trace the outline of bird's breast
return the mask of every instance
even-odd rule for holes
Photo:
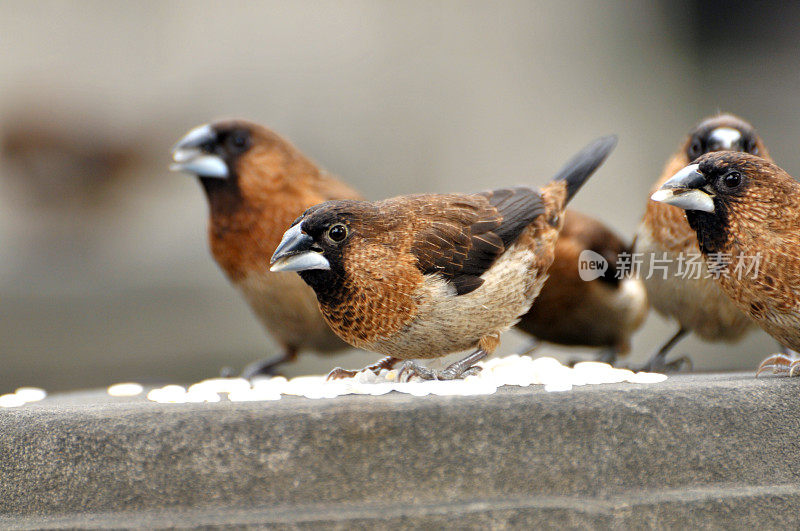
[[[416,313],[399,329],[388,335],[377,337],[364,348],[403,359],[433,358],[474,348],[482,337],[501,333],[515,324],[521,315],[527,311],[540,291],[546,279],[541,262],[541,256],[528,246],[513,244],[481,277],[484,281],[480,287],[469,293],[458,296],[453,285],[439,274],[428,274],[415,293]]]
[[[365,275],[362,270],[359,275],[349,275],[332,278],[324,273],[318,273],[319,278],[310,282],[316,292],[322,312],[327,322],[337,335],[349,343],[359,348],[370,349],[370,345],[381,338],[392,336],[417,315],[419,296],[418,290],[422,282],[421,275]],[[313,273],[304,275],[307,280]],[[326,283],[323,277],[329,278]]]

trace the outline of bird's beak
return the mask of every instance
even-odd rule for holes
[[[185,136],[174,145],[172,151],[172,156],[174,163],[170,165],[170,170],[187,172],[200,177],[221,178],[226,178],[230,175],[227,165],[219,156],[203,152],[200,147],[205,143],[216,140],[216,132],[208,123],[197,127],[188,132]]]
[[[276,249],[271,259],[271,266],[270,271],[276,272],[281,271],[299,271],[315,269],[330,270],[329,262],[316,247],[313,239],[301,231],[301,223],[297,223],[286,231],[280,243]]]
[[[708,151],[742,151],[742,137],[741,132],[733,128],[727,127],[719,127],[711,132],[708,137]]]
[[[707,184],[703,174],[699,172],[697,164],[692,164],[684,168],[663,184],[661,188],[651,195],[651,199],[660,202],[676,206],[686,210],[693,210],[713,213],[715,209],[713,198],[704,188]]]

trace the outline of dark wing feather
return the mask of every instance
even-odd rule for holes
[[[480,277],[497,259],[528,225],[546,211],[541,197],[536,191],[526,188],[516,188],[490,191],[470,196],[440,196],[437,201],[428,201],[423,214],[425,219],[434,219],[416,234],[411,250],[418,260],[418,266],[424,274],[439,273],[453,284],[459,296],[479,288],[483,281]]]
[[[515,241],[524,228],[531,224],[536,218],[545,213],[545,208],[542,198],[538,192],[529,188],[518,187],[510,189],[502,189],[484,192],[478,195],[485,196],[502,218],[502,224],[492,232],[498,235],[506,246]]]

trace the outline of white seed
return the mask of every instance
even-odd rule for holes
[[[119,383],[111,385],[107,389],[107,393],[112,396],[119,397],[124,397],[137,396],[143,392],[143,386],[137,383],[129,382]]]
[[[544,386],[545,391],[550,392],[563,392],[570,391],[573,387],[571,383],[567,382],[553,382],[547,383]]]
[[[6,408],[19,407],[24,405],[25,401],[20,397],[12,393],[0,395],[0,407]]]
[[[253,389],[245,391],[235,391],[228,394],[228,399],[232,402],[259,401],[275,401],[281,399],[281,394],[278,392],[271,391],[267,389],[258,389],[254,387]]]
[[[14,394],[20,398],[25,402],[34,402],[42,400],[46,398],[47,394],[45,390],[40,388],[30,387],[21,387],[16,390]]]
[[[185,401],[189,403],[218,402],[220,401],[220,396],[215,392],[208,390],[203,389],[199,390],[188,390],[184,396]]]
[[[575,386],[626,382],[641,383],[656,383],[666,380],[666,375],[650,373],[634,373],[629,370],[615,368],[608,364],[595,362],[581,362],[571,369],[552,357],[533,358],[516,354],[502,358],[495,358],[480,362],[481,371],[462,380],[445,381],[425,380],[415,376],[406,382],[397,381],[399,371],[382,369],[377,375],[371,371],[360,371],[354,377],[328,381],[325,376],[306,376],[287,379],[282,377],[260,378],[251,383],[241,378],[214,378],[195,383],[187,389],[177,385],[169,385],[149,391],[147,398],[161,403],[218,402],[223,394],[231,402],[280,400],[282,395],[301,396],[312,399],[332,398],[349,394],[380,395],[395,391],[416,396],[436,395],[449,396],[462,396],[492,394],[501,386],[514,385],[518,386],[543,385],[547,392],[562,392],[571,390]],[[109,388],[109,393],[124,397],[123,392],[142,392],[139,384],[118,384]],[[17,397],[6,401],[15,404],[19,401]]]
[[[666,375],[658,373],[638,372],[628,377],[627,381],[631,383],[643,383],[641,384],[659,383],[664,381],[668,378]]]
[[[237,391],[249,390],[251,386],[248,380],[241,378],[212,378],[196,383],[189,387],[188,391],[191,392],[196,391],[220,393],[229,393]]]
[[[182,386],[176,385],[168,385],[161,388],[152,389],[146,396],[149,400],[161,403],[184,403],[187,401],[186,396],[186,391]]]

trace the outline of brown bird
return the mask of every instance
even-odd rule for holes
[[[278,357],[250,364],[244,371],[243,377],[272,373],[279,364],[293,360],[300,351],[308,349],[323,353],[332,353],[348,347],[328,327],[320,314],[314,293],[295,273],[269,273],[269,263],[286,227],[309,206],[332,199],[356,199],[361,196],[349,187],[321,170],[292,145],[269,129],[248,121],[234,120],[199,126],[185,135],[173,148],[173,170],[188,172],[198,177],[207,197],[210,211],[209,240],[213,257],[231,282],[240,292],[269,334],[284,347],[284,353]]]
[[[800,228],[800,185],[783,170],[768,160],[744,153],[722,152],[705,155],[680,171],[653,194],[652,200],[683,208],[689,224],[696,233],[701,251],[717,283],[728,297],[745,313],[783,346],[796,351],[800,349]],[[798,361],[781,354],[767,358],[759,369],[773,368],[793,375],[800,374]]]
[[[663,203],[648,201],[645,214],[635,239],[635,254],[643,257],[640,272],[645,284],[650,304],[661,314],[678,322],[679,329],[651,358],[645,366],[644,370],[659,371],[680,368],[689,359],[681,358],[670,363],[665,362],[668,351],[691,331],[703,340],[734,342],[742,338],[753,326],[752,321],[726,297],[708,273],[701,259],[695,231],[691,229],[682,210]],[[689,135],[678,151],[668,162],[653,192],[678,171],[703,154],[724,150],[745,152],[765,158],[770,158],[762,140],[749,123],[727,113],[703,120]]]
[[[554,260],[548,271],[548,278],[530,310],[521,319],[516,327],[543,341],[557,344],[575,346],[604,347],[598,360],[613,364],[617,356],[629,353],[631,335],[643,322],[649,308],[643,282],[637,278],[624,276],[617,266],[619,255],[631,252],[631,247],[601,222],[579,212],[567,209],[563,226],[555,247]],[[594,258],[607,267],[588,277],[586,271],[582,274],[579,266],[584,258]]]
[[[272,259],[272,271],[296,271],[315,290],[324,317],[338,335],[352,345],[388,356],[370,369],[389,368],[400,360],[438,357],[473,348],[473,353],[437,372],[408,361],[400,372],[425,378],[452,379],[474,372],[472,365],[495,350],[501,333],[511,326],[527,311],[543,286],[561,226],[565,204],[614,148],[616,137],[605,137],[586,147],[563,168],[554,181],[538,192],[529,188],[500,189],[477,194],[423,195],[402,196],[377,202],[332,201],[310,208],[289,228]],[[330,377],[350,376],[354,372],[335,369]]]

